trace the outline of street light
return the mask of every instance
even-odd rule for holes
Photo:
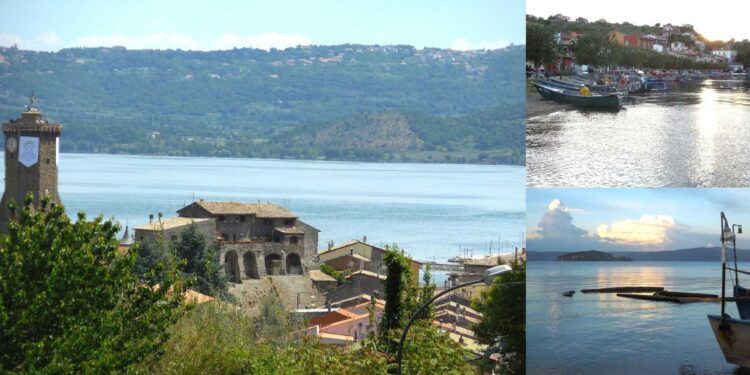
[[[397,361],[397,374],[402,375],[402,369],[401,364],[403,356],[403,348],[406,337],[411,325],[417,316],[425,309],[440,297],[454,290],[476,284],[483,283],[490,285],[497,276],[513,270],[509,265],[499,265],[486,270],[482,278],[452,287],[441,292],[434,296],[419,308],[411,317],[403,331],[400,339],[396,363]]]

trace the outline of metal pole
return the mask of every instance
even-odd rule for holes
[[[723,211],[721,214],[721,233],[722,255],[722,283],[721,306],[721,316],[724,317],[725,315],[725,291],[726,269],[726,251],[724,241],[724,236],[725,230],[724,226],[725,218]]]

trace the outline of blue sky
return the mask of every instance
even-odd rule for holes
[[[527,246],[529,250],[546,251],[572,251],[594,249],[609,251],[654,251],[719,245],[720,212],[724,211],[731,223],[744,224],[748,232],[738,237],[738,247],[750,248],[750,189],[661,189],[527,189]]]
[[[527,10],[528,14],[545,17],[560,13],[573,18],[584,17],[590,21],[594,21],[603,18],[611,22],[622,22],[626,21],[637,25],[663,23],[670,23],[679,25],[686,24],[693,24],[696,30],[711,40],[750,39],[750,29],[747,25],[747,16],[750,12],[750,2],[746,0],[726,0],[714,3],[704,2],[695,2],[680,0],[630,0],[626,2],[618,3],[596,0],[579,0],[571,1],[549,0],[527,0]]]
[[[259,48],[282,48],[299,44],[333,44],[350,43],[373,44],[409,44],[418,47],[435,47],[463,49],[499,48],[511,43],[523,44],[525,40],[525,5],[523,0],[499,1],[490,0],[464,1],[273,1],[182,1],[164,0],[111,2],[107,1],[59,1],[3,0],[0,4],[0,45],[7,46],[16,43],[23,49],[54,50],[67,47],[124,45],[129,48],[174,48],[212,50],[252,45]]]

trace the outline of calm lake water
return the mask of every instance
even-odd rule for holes
[[[632,96],[624,108],[616,112],[568,110],[529,119],[527,123],[527,158],[529,187],[610,187],[621,186],[644,187],[737,187],[750,185],[750,171],[747,167],[747,157],[750,153],[750,91],[718,89],[722,84],[748,89],[749,83],[738,81],[709,81],[672,86],[669,93]]]
[[[706,314],[720,314],[720,303],[677,304],[626,299],[612,294],[581,294],[580,289],[633,285],[662,286],[669,290],[720,294],[721,280],[721,266],[719,262],[620,262],[616,263],[594,262],[557,262],[535,261],[529,263],[527,277],[527,369],[529,374],[591,374],[598,373],[629,374],[739,374],[738,367],[726,363],[711,330]],[[577,290],[573,298],[562,297],[561,293],[567,290]],[[729,304],[728,313],[737,316],[735,304]],[[741,283],[750,284],[747,277],[741,277]]]
[[[499,240],[520,244],[525,223],[525,176],[523,167],[502,166],[426,164],[398,164],[247,159],[190,158],[72,154],[60,154],[60,196],[71,217],[78,211],[85,211],[90,218],[98,214],[117,219],[123,225],[137,226],[148,222],[148,213],[163,212],[166,217],[176,215],[176,210],[198,198],[209,200],[270,201],[283,205],[294,212],[304,221],[320,229],[319,245],[322,249],[331,240],[338,243],[365,236],[373,244],[397,243],[416,259],[444,261],[458,254],[458,247],[474,248],[474,254],[483,254],[492,240],[495,253]]]

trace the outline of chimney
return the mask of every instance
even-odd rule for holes
[[[362,242],[365,243],[367,243],[367,239],[366,235],[364,236],[363,237]]]
[[[162,212],[158,212],[158,217],[160,223],[162,220],[163,215]]]
[[[154,216],[153,214],[149,214],[149,224],[152,224]]]

